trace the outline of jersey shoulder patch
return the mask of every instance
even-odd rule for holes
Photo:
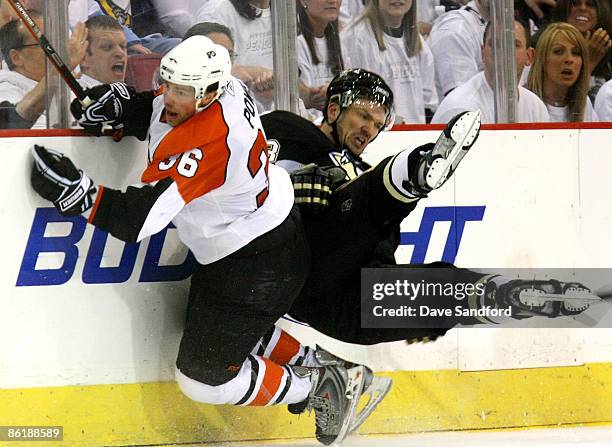
[[[333,143],[321,132],[319,128],[309,121],[293,113],[282,111],[276,111],[261,116],[262,123],[269,143],[273,141],[270,152],[275,151],[274,160],[292,160],[304,164],[314,163],[322,165],[328,165],[327,154],[334,149]]]

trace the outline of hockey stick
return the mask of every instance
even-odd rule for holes
[[[88,98],[83,89],[60,56],[52,46],[19,0],[8,0],[9,3],[21,19],[28,30],[37,41],[50,61],[67,84],[79,100],[83,106],[87,107],[92,101]]]

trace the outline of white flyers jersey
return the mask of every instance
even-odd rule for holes
[[[174,128],[166,122],[163,96],[155,97],[149,131],[148,166],[142,176],[145,185],[131,186],[124,192],[100,188],[89,221],[123,240],[140,240],[162,230],[172,221],[176,227],[180,238],[190,249],[200,264],[210,264],[240,249],[253,240],[281,224],[289,214],[293,203],[293,187],[287,172],[268,163],[268,150],[260,119],[246,87],[241,81],[232,78],[225,92],[207,108]]]

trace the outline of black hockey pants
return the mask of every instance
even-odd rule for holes
[[[236,376],[241,365],[258,341],[290,308],[305,280],[309,265],[309,255],[298,209],[294,207],[287,219],[273,230],[261,236],[227,257],[208,265],[197,265],[191,280],[185,327],[178,354],[177,366],[182,373],[197,381],[214,386],[224,383]]]

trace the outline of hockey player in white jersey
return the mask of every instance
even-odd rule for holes
[[[303,284],[309,267],[309,256],[299,212],[293,205],[293,188],[287,172],[268,163],[268,148],[253,100],[244,84],[230,75],[231,63],[227,50],[198,35],[184,41],[162,59],[159,73],[165,81],[162,94],[139,93],[122,83],[99,86],[86,92],[95,101],[86,108],[74,101],[71,108],[76,118],[90,133],[98,134],[104,125],[124,129],[125,134],[148,139],[148,165],[141,177],[144,185],[133,185],[122,191],[95,184],[66,157],[59,153],[36,145],[33,150],[32,186],[41,196],[52,201],[61,215],[85,215],[90,223],[124,241],[140,241],[174,223],[180,237],[198,260],[191,282],[185,328],[178,352],[176,378],[181,389],[190,398],[203,403],[263,406],[290,403],[315,410],[317,439],[326,445],[339,441],[357,426],[353,422],[359,398],[372,379],[372,372],[364,366],[351,364],[324,364],[309,350],[307,360],[280,352],[257,353],[257,343],[289,309]]]

